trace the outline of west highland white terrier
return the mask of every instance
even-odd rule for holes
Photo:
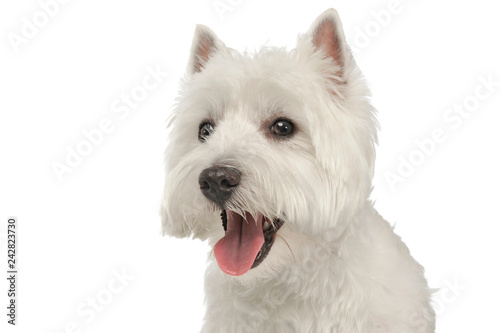
[[[434,332],[434,314],[423,269],[411,256],[407,248],[388,223],[376,212],[370,199],[378,124],[368,98],[369,91],[347,45],[337,11],[330,9],[319,16],[306,34],[299,36],[295,50],[266,47],[252,55],[240,53],[224,45],[210,29],[200,25],[196,29],[186,76],[170,124],[169,142],[166,152],[166,176],[161,209],[163,233],[178,237],[193,237],[208,241],[212,248],[206,273],[206,314],[202,332],[246,332],[425,333]]]

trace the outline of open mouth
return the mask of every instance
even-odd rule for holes
[[[254,218],[250,213],[246,212],[244,217],[232,211],[223,210],[221,214],[222,224],[225,231],[225,236],[218,241],[214,247],[214,253],[219,267],[226,273],[230,275],[237,276],[242,275],[252,268],[257,267],[266,257],[270,251],[275,239],[277,232],[283,224],[282,220],[277,218],[272,221],[264,216],[260,213]]]

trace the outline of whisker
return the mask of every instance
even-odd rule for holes
[[[296,258],[288,242],[287,241],[282,235],[278,234],[276,236],[281,238],[287,246],[290,251],[290,253],[291,253],[294,260],[294,262],[296,262]]]

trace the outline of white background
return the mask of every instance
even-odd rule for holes
[[[487,0],[463,1],[399,0],[389,19],[378,22],[375,14],[393,8],[391,0],[363,1],[280,1],[246,0],[167,1],[151,0],[122,1],[72,0],[63,5],[44,23],[40,1],[1,1],[0,10],[0,234],[2,271],[6,271],[5,231],[7,217],[13,215],[19,218],[19,270],[18,327],[6,325],[7,283],[3,277],[0,284],[1,331],[17,332],[197,332],[203,316],[203,274],[208,247],[198,241],[161,238],[158,210],[163,180],[163,151],[166,141],[166,120],[174,102],[180,76],[184,71],[195,23],[208,24],[228,46],[241,50],[253,50],[265,43],[293,48],[298,32],[305,32],[320,13],[331,6],[339,11],[349,43],[354,47],[358,63],[371,85],[381,125],[373,198],[380,213],[392,224],[424,267],[431,287],[442,288],[435,298],[439,307],[437,332],[499,332],[499,253],[499,152],[500,60],[498,6]],[[114,126],[81,162],[59,180],[51,164],[65,162],[68,147],[75,149],[85,138],[83,132],[97,128],[103,119],[110,119]],[[148,67],[168,71],[168,76],[127,117],[112,112],[113,103],[142,84]],[[454,128],[442,118],[451,107],[474,101],[475,92],[481,84],[480,77],[498,82],[488,97],[480,100],[468,117]],[[421,164],[391,189],[386,178],[388,172],[397,173],[401,160],[412,157]],[[33,23],[33,16],[45,25],[16,49],[10,40],[14,34],[22,36],[25,19]],[[423,158],[415,141],[428,140],[436,129],[442,129],[447,137]],[[91,317],[88,302],[95,297],[103,303]],[[122,287],[113,276],[124,271],[130,278]],[[222,15],[213,5],[219,2],[230,5]],[[77,309],[88,309],[85,317]]]

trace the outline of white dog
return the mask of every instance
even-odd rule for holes
[[[253,55],[242,54],[225,46],[210,29],[200,25],[196,28],[188,69],[171,123],[170,139],[166,154],[166,177],[161,212],[164,233],[178,237],[194,237],[207,240],[212,247],[206,274],[206,315],[202,332],[246,332],[425,333],[434,332],[434,313],[430,305],[430,292],[421,267],[410,255],[406,246],[376,211],[369,199],[374,166],[377,125],[366,84],[347,46],[336,10],[330,9],[319,16],[307,33],[299,37],[296,49],[289,52],[282,48],[265,47]]]

